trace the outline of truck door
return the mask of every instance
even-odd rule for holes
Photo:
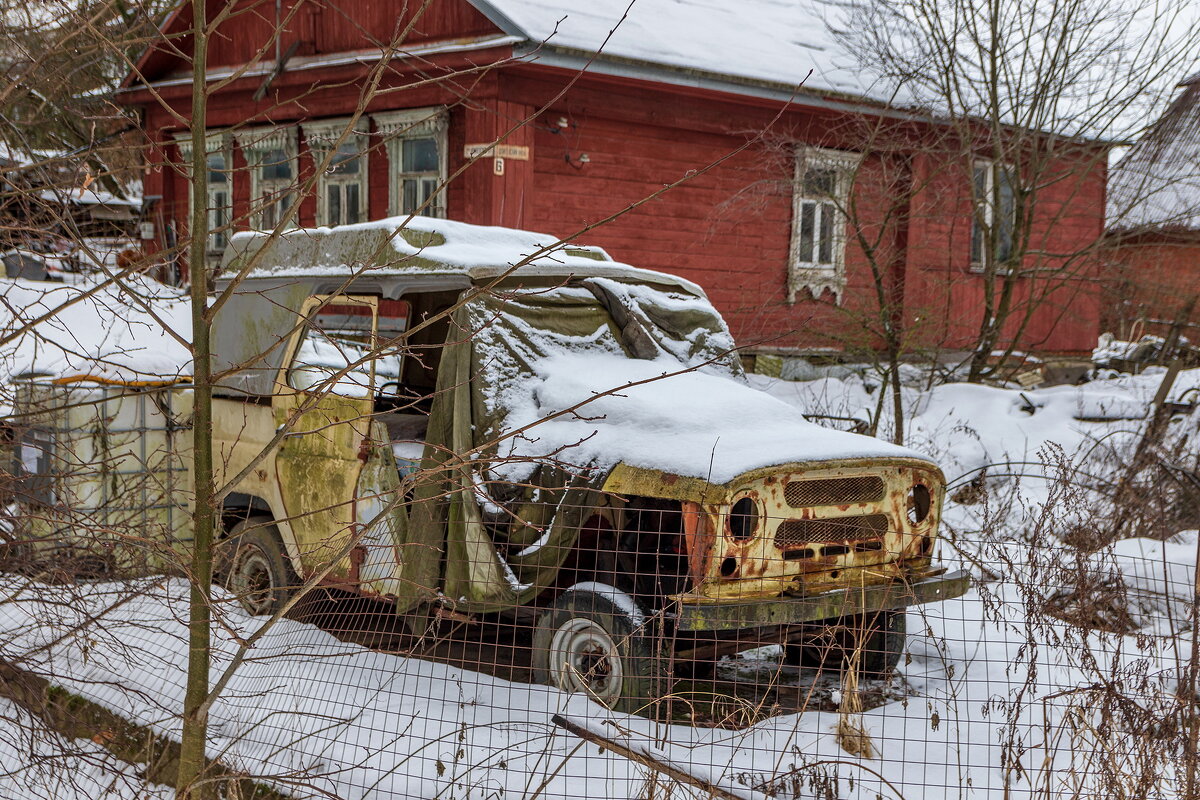
[[[327,577],[336,581],[350,581],[354,570],[351,547],[355,523],[355,494],[360,474],[369,456],[371,427],[377,376],[373,352],[378,316],[377,298],[361,296],[326,296],[309,298],[304,307],[299,328],[292,336],[272,401],[276,425],[288,425],[290,429],[277,450],[274,467],[283,502],[298,552],[302,571],[306,576],[335,562]]]

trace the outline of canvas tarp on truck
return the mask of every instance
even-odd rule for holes
[[[435,409],[430,421],[425,460],[402,547],[405,581],[415,587],[436,585],[442,532],[445,536],[445,574],[441,583],[446,597],[479,610],[529,601],[552,581],[577,538],[584,517],[608,502],[599,489],[615,461],[585,447],[573,448],[570,431],[563,440],[563,425],[576,432],[581,446],[591,435],[587,404],[568,412],[544,405],[536,392],[549,364],[558,356],[587,354],[652,360],[663,374],[696,368],[736,378],[742,374],[727,327],[704,300],[682,292],[596,278],[542,289],[501,290],[476,296],[454,313],[449,344],[442,350]],[[539,432],[553,424],[554,436],[545,439]],[[607,389],[620,390],[620,380]]]

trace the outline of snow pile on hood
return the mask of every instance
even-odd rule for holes
[[[866,458],[926,458],[919,453],[872,438],[829,429],[807,421],[800,410],[736,380],[704,372],[688,370],[675,359],[642,360],[600,353],[561,353],[536,362],[534,379],[511,386],[504,401],[510,411],[506,424],[509,431],[530,429],[508,440],[508,456],[518,460],[543,458],[553,454],[574,464],[608,468],[620,463],[724,483],[749,470],[792,462]]]
[[[130,291],[96,282],[63,285],[17,279],[0,279],[0,376],[6,380],[23,375],[43,375],[59,378],[86,376],[114,382],[167,381],[191,375],[190,353],[182,343],[164,329],[165,325],[186,341],[190,339],[189,305],[180,291],[149,280],[130,279],[125,282]],[[49,318],[31,325],[45,314],[52,314]]]

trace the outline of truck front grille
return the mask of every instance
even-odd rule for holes
[[[888,530],[888,517],[884,514],[872,514],[860,516],[825,519],[795,519],[782,521],[776,531],[774,540],[775,546],[782,550],[807,547],[812,544],[829,543],[853,543],[881,539]]]
[[[885,485],[882,477],[865,475],[855,477],[791,481],[785,486],[784,497],[786,504],[793,508],[804,508],[815,506],[878,502],[884,498]]]

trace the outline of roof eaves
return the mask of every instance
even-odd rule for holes
[[[525,40],[506,34],[424,43],[397,50],[392,57],[399,61],[409,57],[478,50],[515,44]],[[287,71],[292,73],[317,68],[345,66],[378,61],[386,56],[386,52],[375,48],[365,50],[297,57],[288,62]],[[259,77],[272,73],[275,65],[274,60],[267,60],[251,66],[241,65],[209,69],[206,75],[207,83],[229,78],[236,74],[241,78]],[[163,88],[171,86],[190,84],[193,79],[190,75],[176,76],[161,80],[125,87],[118,90],[118,94],[136,91],[146,88]]]
[[[161,25],[158,26],[158,39],[149,43],[137,57],[132,68],[128,71],[117,88],[117,92],[132,88],[136,85],[150,85],[141,80],[145,68],[155,49],[157,42],[166,37],[171,29],[176,25],[176,21],[186,8],[190,7],[190,0],[181,0],[175,7],[168,11]]]
[[[518,26],[509,16],[496,7],[494,3],[489,0],[468,0],[468,2],[506,34],[528,40],[532,38],[527,31]]]
[[[918,111],[889,106],[886,101],[832,90],[806,91],[802,85],[792,85],[611,55],[573,48],[554,46],[544,42],[536,43],[527,40],[525,44],[514,46],[514,56],[532,64],[572,70],[585,70],[591,73],[708,90],[842,111],[861,112],[902,119],[928,119],[929,115]]]

